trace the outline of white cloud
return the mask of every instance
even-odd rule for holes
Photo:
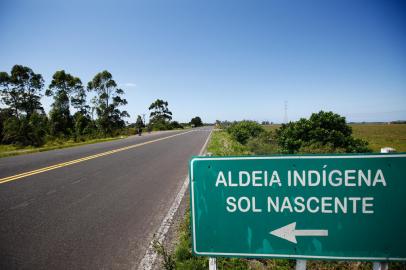
[[[130,83],[125,83],[121,85],[124,87],[136,87],[136,84],[134,83],[128,82]]]

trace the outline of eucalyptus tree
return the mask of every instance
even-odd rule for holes
[[[14,65],[11,70],[10,75],[6,72],[0,72],[0,93],[1,101],[6,107],[2,113],[5,117],[1,121],[2,128],[1,142],[8,144],[31,145],[39,146],[43,144],[47,128],[47,119],[40,101],[44,84],[44,81],[41,74],[35,73],[31,68],[20,65]]]
[[[95,107],[98,118],[97,120],[98,126],[101,132],[106,135],[110,135],[117,129],[123,128],[125,124],[124,118],[129,116],[128,112],[124,110],[120,110],[120,107],[127,104],[127,100],[121,97],[124,95],[124,91],[118,87],[110,72],[104,70],[96,75],[88,84],[88,91],[93,91],[97,94],[92,101]]]
[[[158,99],[152,103],[149,107],[150,112],[151,123],[165,122],[169,122],[172,118],[172,113],[168,108],[168,102],[161,99]]]
[[[81,80],[62,70],[55,72],[52,80],[46,92],[46,96],[53,96],[54,100],[50,114],[50,130],[52,135],[69,135],[73,130],[73,126],[74,122],[70,112],[70,104],[72,99],[72,105],[76,108],[83,109],[86,101],[86,95]]]
[[[20,65],[14,65],[11,70],[10,75],[6,72],[0,72],[0,90],[2,102],[12,110],[14,115],[18,118],[20,117],[22,112],[28,118],[34,113],[44,113],[44,111],[40,101],[44,84],[43,76],[34,72],[31,68]]]

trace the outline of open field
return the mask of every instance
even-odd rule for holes
[[[356,138],[360,138],[365,140],[369,142],[369,147],[375,152],[380,152],[380,149],[384,147],[390,147],[395,148],[397,152],[406,152],[406,124],[351,124],[353,131],[353,136]],[[273,131],[279,128],[281,125],[276,124],[266,126],[267,129]]]
[[[395,148],[397,152],[406,152],[406,124],[388,124],[390,125],[382,124],[354,124],[356,125],[351,125],[353,132],[354,137],[363,139],[368,141],[370,148],[372,148],[374,152],[379,152],[382,147],[390,147]]]

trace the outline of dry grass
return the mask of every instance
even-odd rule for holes
[[[384,147],[390,147],[395,148],[397,152],[406,152],[406,124],[357,124],[355,125],[351,125],[353,132],[354,137],[363,139],[369,142],[369,146],[373,149],[374,152],[380,152],[380,149]]]

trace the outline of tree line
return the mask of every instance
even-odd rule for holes
[[[120,132],[125,126],[124,118],[129,117],[128,112],[119,108],[127,103],[123,90],[118,87],[111,73],[106,70],[96,74],[86,87],[82,83],[81,79],[63,70],[57,71],[53,74],[51,83],[45,88],[45,83],[42,75],[34,72],[31,68],[20,65],[14,65],[10,72],[0,72],[0,93],[3,106],[0,110],[0,141],[4,144],[11,144],[40,146],[49,138],[72,138],[76,141],[91,138],[113,136]],[[45,95],[54,98],[48,117],[45,112],[40,99]],[[93,93],[93,97],[89,103],[87,98],[88,93]],[[75,112],[72,116],[71,107]],[[97,117],[93,118],[95,112]]]
[[[31,68],[21,65],[14,65],[9,73],[0,71],[0,101],[2,105],[0,109],[0,143],[7,144],[40,146],[48,141],[58,139],[80,141],[95,138],[116,136],[124,133],[129,134],[131,128],[154,130],[163,130],[183,128],[187,125],[199,126],[204,125],[199,117],[194,117],[190,123],[184,124],[172,120],[172,113],[168,107],[168,102],[158,98],[149,106],[150,114],[150,120],[148,126],[139,114],[135,123],[127,126],[125,119],[130,116],[127,111],[120,109],[128,103],[124,97],[124,90],[119,88],[111,73],[106,70],[98,73],[85,86],[79,78],[62,70],[56,71],[53,75],[50,84],[46,87],[42,75],[34,72]],[[45,95],[54,99],[47,116],[40,99]]]

